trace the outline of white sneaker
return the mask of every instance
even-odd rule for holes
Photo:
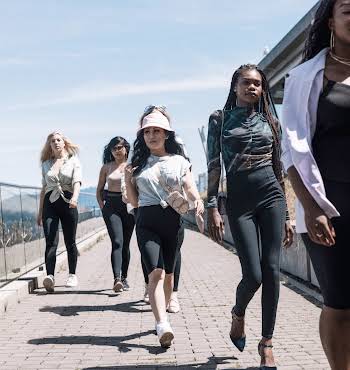
[[[146,303],[149,303],[149,297],[148,284],[145,284],[145,289],[143,301]]]
[[[66,284],[66,287],[76,287],[78,284],[78,280],[76,275],[74,274],[69,274]]]
[[[172,313],[178,313],[180,310],[180,305],[177,296],[177,294],[172,294],[167,308],[167,312]]]
[[[48,275],[44,278],[43,283],[43,285],[47,292],[51,293],[54,292],[55,280],[53,275]]]
[[[156,329],[159,341],[161,345],[161,347],[165,348],[169,348],[171,345],[174,338],[174,333],[168,321],[164,321],[166,322],[161,322],[156,325]]]

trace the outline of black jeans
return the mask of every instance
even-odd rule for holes
[[[176,292],[178,291],[179,281],[180,277],[181,265],[182,260],[181,253],[181,247],[183,243],[184,239],[184,223],[181,219],[181,225],[178,234],[178,252],[175,265],[174,274],[174,284],[173,291]],[[149,282],[147,271],[146,267],[144,263],[141,258],[142,269],[145,283],[148,284]]]
[[[180,215],[174,210],[170,206],[164,209],[160,205],[139,207],[137,211],[136,222],[136,231],[137,239],[141,254],[142,260],[145,265],[148,276],[156,268],[164,269],[167,274],[173,273],[179,249],[178,244],[178,236],[181,225]]]
[[[262,283],[262,336],[266,338],[272,338],[275,324],[280,285],[279,277],[280,271],[280,258],[286,210],[286,203],[284,195],[271,166],[267,166],[249,171],[238,172],[234,175],[228,176],[228,188],[227,211],[230,227],[242,268],[242,279],[237,287],[236,298],[236,304],[233,309],[238,316],[244,316],[246,308]]]
[[[102,210],[103,217],[112,243],[111,260],[112,267],[114,278],[127,277],[128,270],[130,259],[130,241],[134,227],[134,217],[127,212],[126,204],[122,200],[122,193],[106,192],[105,204]]]
[[[44,232],[46,241],[45,260],[47,275],[54,275],[56,262],[56,253],[59,240],[59,233],[58,229],[60,220],[61,222],[62,229],[67,252],[69,269],[69,274],[75,274],[76,270],[77,260],[76,233],[78,221],[78,212],[77,208],[69,208],[69,204],[64,201],[61,197],[52,204],[49,199],[51,192],[45,195],[43,206],[43,217],[42,217]],[[63,192],[66,198],[70,199],[73,194],[69,192]]]

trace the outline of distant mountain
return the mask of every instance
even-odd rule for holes
[[[28,214],[34,214],[37,212],[37,208],[39,204],[39,192],[37,197],[33,190],[31,194],[29,194],[29,190],[23,190],[21,195],[19,194],[19,190],[16,191],[17,194],[3,200],[2,205],[2,209],[4,214],[14,214],[22,212]],[[82,193],[89,193],[87,194],[80,194],[79,201],[79,208],[86,208],[90,209],[94,207],[98,208],[98,204],[95,196],[96,192],[96,187],[89,187],[81,190]]]
[[[2,205],[2,209],[4,213],[20,213],[22,209],[23,214],[24,213],[36,213],[36,210],[38,206],[39,198],[37,202],[36,195],[34,194],[28,194],[22,193],[21,196],[18,194],[4,200],[3,199]]]
[[[96,194],[96,187],[90,186],[92,187],[82,188],[81,191],[82,192],[94,194]]]

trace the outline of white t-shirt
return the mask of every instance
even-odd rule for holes
[[[191,165],[183,156],[173,154],[160,157],[152,155],[148,158],[146,166],[142,170],[135,178],[139,197],[138,205],[139,207],[163,204],[166,200],[169,193],[167,191],[159,182],[159,176],[161,176],[162,180],[172,191],[176,190],[183,193],[183,179],[189,169],[190,169]]]

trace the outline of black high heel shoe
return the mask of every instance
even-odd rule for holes
[[[246,344],[246,337],[245,335],[241,337],[237,338],[235,338],[231,335],[231,331],[230,334],[230,338],[232,342],[235,346],[240,352],[243,352],[244,349]],[[244,320],[244,317],[240,317],[235,314],[233,310],[232,313],[232,320],[235,320],[239,322]]]
[[[260,356],[262,357],[264,356],[265,358],[264,354],[262,355],[260,351],[261,348],[273,348],[273,345],[268,345],[260,342],[258,345],[258,351]],[[259,367],[259,370],[277,370],[277,367],[275,366],[268,366],[264,365]]]

